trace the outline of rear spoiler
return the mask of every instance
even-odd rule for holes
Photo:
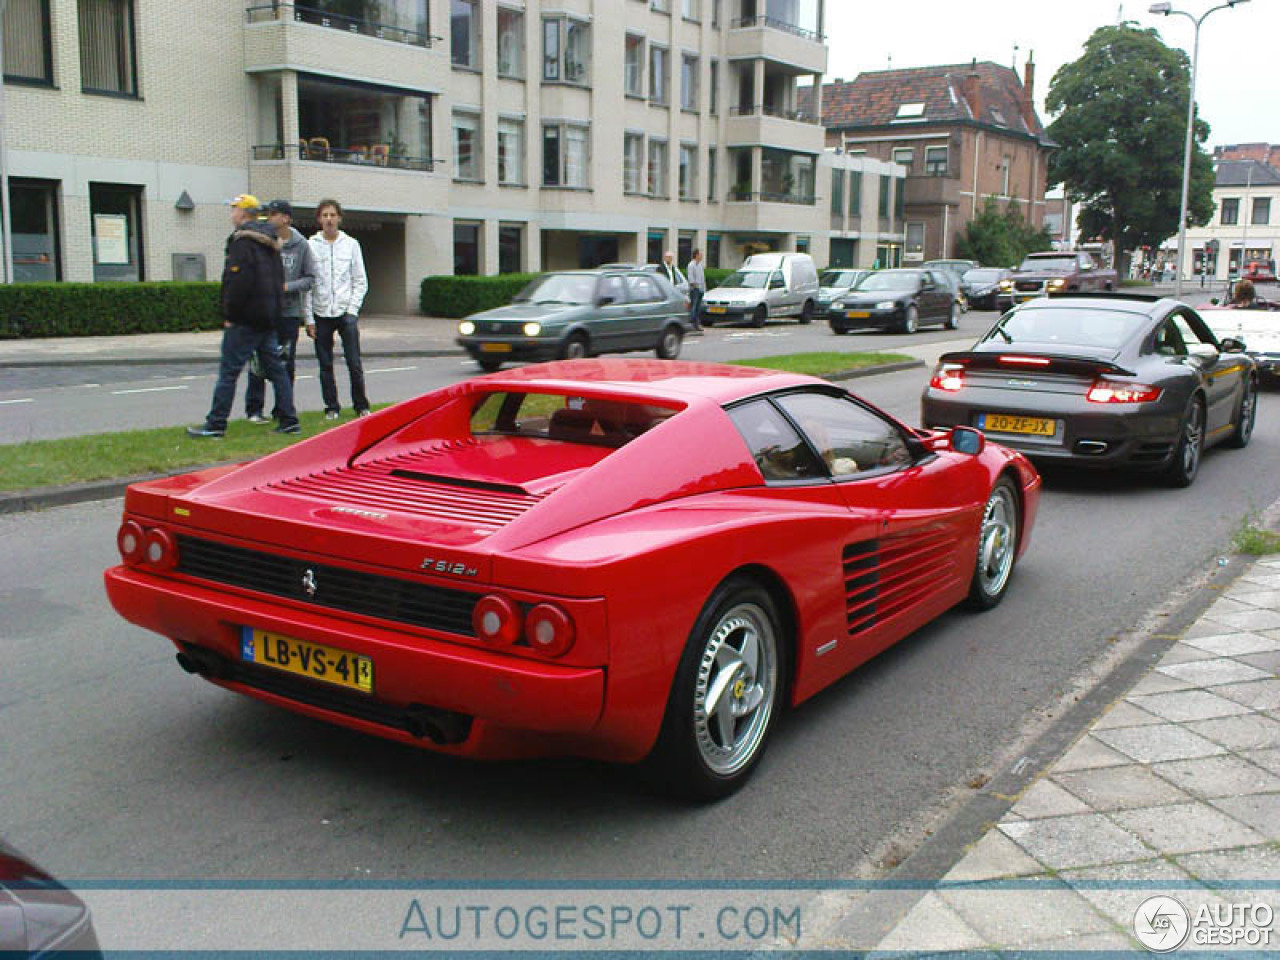
[[[944,354],[939,358],[939,363],[958,364],[972,370],[998,370],[1010,372],[1038,372],[1086,376],[1111,375],[1135,377],[1137,373],[1109,361],[1068,355],[1020,353],[1013,347],[1006,351],[994,352],[956,351]]]

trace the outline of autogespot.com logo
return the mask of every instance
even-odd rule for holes
[[[1134,932],[1139,941],[1151,952],[1163,953],[1178,949],[1185,941],[1190,931],[1191,921],[1187,909],[1175,898],[1165,895],[1148,897],[1137,909],[1133,921]]]

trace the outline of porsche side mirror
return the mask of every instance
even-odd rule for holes
[[[981,453],[985,445],[985,438],[982,432],[974,428],[963,426],[957,426],[952,429],[950,436],[950,448],[956,452],[972,455]]]
[[[1219,358],[1219,350],[1210,344],[1196,343],[1188,346],[1188,355],[1193,359],[1206,366],[1213,364]]]
[[[1245,342],[1239,338],[1231,337],[1227,337],[1220,340],[1220,345],[1223,351],[1227,353],[1239,353],[1244,352],[1247,348]]]

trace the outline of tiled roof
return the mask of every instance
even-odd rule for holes
[[[823,84],[823,125],[833,129],[975,120],[987,126],[998,127],[1047,140],[1043,126],[1032,110],[1032,124],[1028,126],[1020,105],[1024,95],[1024,86],[1013,69],[990,62],[978,62],[862,73],[854,81]],[[976,117],[965,94],[966,78],[976,72],[981,106],[980,114]],[[900,105],[924,103],[923,115],[913,120],[898,119]],[[800,104],[801,111],[811,106],[812,90],[805,90],[809,104]]]
[[[1270,186],[1280,184],[1280,172],[1267,164],[1254,160],[1241,160],[1239,161],[1219,161],[1216,166],[1215,177],[1215,186],[1221,187]]]

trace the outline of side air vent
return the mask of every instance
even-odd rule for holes
[[[953,577],[956,560],[953,539],[944,529],[925,529],[897,536],[865,541],[846,546],[843,552],[847,623],[850,635],[859,634],[915,605],[926,597],[938,583]]]

